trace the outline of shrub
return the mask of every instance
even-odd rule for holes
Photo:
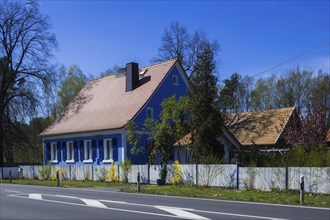
[[[164,165],[161,169],[159,175],[159,176],[162,181],[165,181],[167,176],[167,165]]]
[[[50,164],[48,165],[43,166],[41,170],[39,170],[39,173],[42,180],[49,180],[51,176],[51,166]]]
[[[308,152],[302,147],[297,146],[287,152],[280,153],[276,152],[266,153],[262,152],[258,152],[254,154],[249,155],[249,160],[242,161],[242,164],[246,166],[269,167],[283,167],[287,166],[298,167],[330,167],[330,151],[325,148],[311,151]]]
[[[112,162],[112,165],[111,165],[108,177],[108,180],[112,181],[110,182],[117,181],[116,169],[115,166],[114,162]]]
[[[119,166],[122,168],[124,177],[124,182],[127,183],[128,183],[128,176],[130,172],[133,165],[131,161],[128,159],[123,160],[125,161],[120,162]]]
[[[51,180],[55,181],[57,178],[57,173],[58,171],[60,176],[61,172],[61,171],[60,167],[54,167],[53,171],[51,175]]]
[[[181,168],[178,160],[176,160],[172,166],[173,168],[173,172],[172,183],[175,185],[179,185],[181,182]]]
[[[99,180],[101,181],[105,181],[107,177],[108,173],[107,169],[104,167],[103,166],[100,170]]]
[[[90,174],[89,170],[84,170],[84,180],[86,181],[90,180]]]

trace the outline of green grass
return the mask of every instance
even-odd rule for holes
[[[61,180],[60,183],[60,187],[73,188],[95,187],[102,187],[121,186],[125,186],[128,184],[124,184],[120,182],[111,182],[91,181],[77,181]],[[16,180],[12,180],[12,184],[18,184],[31,185],[48,186],[55,187],[56,185],[56,181],[45,180],[25,179],[14,179]],[[10,183],[9,180],[0,180],[0,183]]]
[[[153,194],[184,197],[203,198],[225,200],[247,201],[249,202],[272,203],[277,204],[300,205],[299,191],[281,191],[275,190],[270,192],[266,192],[254,190],[247,191],[243,190],[242,191],[233,189],[213,187],[206,187],[184,186],[174,186],[170,185],[162,186],[149,185],[141,187],[141,193],[149,194]],[[313,194],[305,193],[305,205],[311,206],[324,207],[330,207],[330,194]],[[126,188],[120,190],[123,192],[136,192],[136,188]]]

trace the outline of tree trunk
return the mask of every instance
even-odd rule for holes
[[[3,110],[3,104],[1,100],[0,103],[1,101],[0,106],[0,167],[3,167],[4,159],[4,153],[3,155],[4,149],[4,117],[3,113],[5,113],[1,110]]]

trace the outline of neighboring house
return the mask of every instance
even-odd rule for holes
[[[255,112],[248,112],[244,113],[234,114],[227,115],[226,126],[231,133],[235,136],[242,146],[242,150],[249,150],[254,147],[261,151],[284,151],[289,150],[288,146],[285,142],[284,136],[283,134],[286,127],[292,118],[297,116],[295,108],[292,107],[288,108],[275,109]]]
[[[138,63],[128,63],[125,70],[118,74],[90,81],[80,92],[70,104],[62,115],[51,125],[40,134],[44,144],[44,160],[46,163],[50,162],[54,164],[108,164],[114,162],[117,164],[127,158],[135,164],[144,164],[148,162],[148,154],[131,155],[130,150],[131,146],[127,141],[125,130],[125,126],[128,120],[133,120],[141,128],[146,118],[153,118],[157,119],[160,113],[162,100],[173,95],[179,96],[186,95],[188,86],[188,78],[179,61],[175,60],[168,61],[144,67],[139,70]]]
[[[226,120],[225,123],[227,125],[222,127],[223,135],[217,139],[224,146],[224,159],[225,163],[234,163],[241,160],[241,153],[251,151],[252,146],[256,148],[260,151],[270,152],[274,151],[277,152],[281,152],[289,150],[289,146],[285,142],[283,132],[291,119],[296,116],[295,108],[289,108],[275,109],[256,112],[249,112],[225,115]],[[182,161],[184,163],[191,163],[191,154],[189,146],[191,143],[191,134],[188,134],[180,140],[174,145],[174,159]]]
[[[224,162],[227,163],[233,162],[233,159],[238,156],[236,152],[240,152],[240,149],[241,145],[238,141],[230,132],[225,126],[222,126],[222,132],[223,132],[222,136],[218,138],[218,140],[224,148]],[[174,144],[174,160],[178,160],[181,163],[190,163],[192,162],[192,158],[190,145],[192,141],[191,138],[191,133],[189,133],[181,139]]]
[[[329,150],[330,146],[330,127],[326,135],[326,142]]]

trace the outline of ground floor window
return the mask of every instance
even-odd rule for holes
[[[113,152],[112,139],[105,139],[104,142],[104,158],[103,162],[112,162],[113,160]]]
[[[66,161],[67,163],[74,162],[74,150],[73,143],[71,140],[69,143],[68,141],[66,147],[67,155],[67,159]]]
[[[84,162],[92,162],[92,145],[91,140],[88,140],[84,141]]]
[[[51,162],[55,163],[58,162],[57,153],[57,144],[55,143],[51,143],[50,147],[51,155],[51,159],[50,157]]]

